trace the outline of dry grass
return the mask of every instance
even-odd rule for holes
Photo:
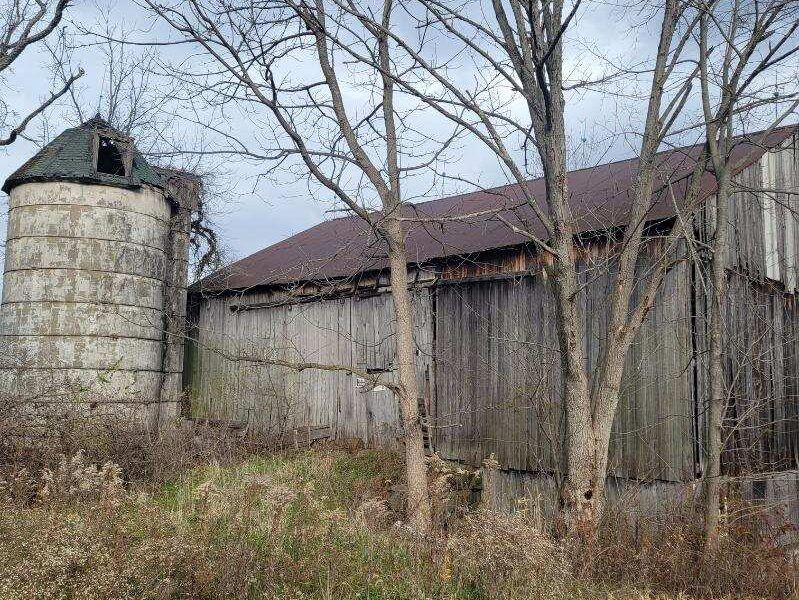
[[[578,572],[596,581],[624,581],[633,585],[684,593],[703,598],[799,598],[799,567],[785,550],[777,544],[773,535],[766,533],[755,512],[748,520],[740,520],[724,528],[718,549],[713,556],[704,560],[702,555],[703,535],[700,521],[690,507],[675,507],[657,518],[631,524],[624,513],[609,511],[599,536],[598,548],[589,560],[577,559]]]
[[[138,470],[136,480],[122,486],[117,465],[95,449],[60,459],[53,457],[48,466],[5,476],[0,525],[0,599],[177,599],[224,598],[461,599],[614,599],[756,597],[790,598],[797,591],[784,556],[744,537],[735,540],[741,558],[726,544],[719,557],[723,575],[700,573],[690,565],[696,555],[695,536],[676,521],[669,528],[646,532],[617,524],[603,533],[603,543],[591,552],[592,559],[566,551],[523,513],[510,516],[453,506],[446,500],[448,473],[440,463],[432,464],[441,532],[432,539],[421,539],[400,525],[387,491],[401,479],[401,463],[394,455],[365,450],[353,452],[331,449],[248,457],[228,445],[189,441],[175,431],[160,442],[138,451],[116,449],[114,456]],[[746,574],[744,562],[755,560],[761,575]]]
[[[238,439],[217,428],[176,424],[157,433],[143,426],[132,426],[130,421],[105,415],[94,417],[76,414],[41,420],[28,420],[17,418],[4,418],[0,410],[0,472],[13,472],[23,468],[31,472],[37,472],[58,462],[60,455],[71,456],[82,451],[87,461],[101,464],[110,461],[120,466],[128,481],[162,482],[179,475],[187,469],[213,460],[225,464],[239,460],[248,453]]]

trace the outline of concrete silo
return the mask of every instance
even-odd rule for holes
[[[143,159],[131,140],[97,117],[75,128],[66,130],[10,176],[2,188],[10,195],[0,329],[0,394],[35,405],[48,406],[71,403],[90,410],[112,407],[115,412],[133,410],[137,415],[163,418],[175,414],[179,403],[182,359],[181,325],[184,315],[189,227],[199,188],[198,181],[178,173],[156,170]]]

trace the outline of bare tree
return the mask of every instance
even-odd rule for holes
[[[71,72],[75,71],[80,60],[91,60],[96,66],[91,74],[93,81],[71,86],[66,97],[66,119],[79,124],[97,114],[118,130],[136,138],[140,150],[149,156],[172,159],[182,158],[182,168],[196,168],[197,157],[187,153],[179,158],[177,152],[168,152],[186,144],[178,137],[179,121],[174,105],[177,94],[173,82],[160,71],[160,50],[156,47],[131,43],[132,31],[107,12],[102,10],[98,16],[98,22],[89,27],[76,22],[72,31],[62,30],[47,43],[55,79],[64,85],[69,80]]]
[[[568,196],[565,118],[566,92],[576,86],[564,78],[564,36],[584,4],[579,0],[567,8],[563,2],[493,2],[493,23],[470,15],[481,12],[432,0],[400,5],[425,31],[415,43],[390,21],[394,7],[387,3],[380,12],[351,1],[251,3],[241,10],[210,3],[190,2],[191,11],[180,11],[147,1],[147,5],[205,51],[234,81],[225,85],[216,80],[204,86],[229,103],[242,87],[253,101],[267,107],[295,146],[289,151],[282,147],[274,158],[298,155],[313,176],[373,227],[388,244],[397,314],[400,378],[408,391],[412,388],[412,359],[401,346],[413,347],[404,299],[407,274],[399,184],[403,170],[399,168],[394,101],[399,91],[436,111],[489,147],[524,193],[524,208],[532,211],[541,229],[496,213],[498,219],[533,243],[549,273],[555,300],[566,422],[566,476],[561,493],[567,531],[592,535],[602,511],[611,431],[620,395],[621,378],[628,348],[651,308],[685,224],[680,220],[666,249],[642,282],[636,275],[636,265],[647,240],[645,229],[656,183],[663,184],[656,162],[656,152],[679,117],[688,99],[696,69],[684,67],[685,53],[697,20],[689,15],[686,1],[669,0],[660,12],[658,44],[652,62],[645,121],[642,127],[638,167],[629,204],[629,225],[620,229],[608,228],[608,241],[618,251],[607,266],[614,278],[608,329],[596,367],[589,373],[583,355],[584,328],[579,303],[581,289],[576,224]],[[378,82],[379,106],[353,125],[331,50],[369,72]],[[485,85],[479,90],[468,89],[426,52],[428,32],[457,41],[480,61]],[[322,81],[291,86],[276,78],[274,64],[310,34],[322,72]],[[295,116],[310,107],[316,110],[315,127],[324,119],[336,124],[335,143],[319,150],[310,146]],[[340,185],[341,176],[354,167],[380,199],[383,210],[377,218]],[[421,442],[414,448],[418,416],[410,394],[400,394],[411,465],[421,459]],[[546,187],[545,198],[536,198],[526,185],[533,157],[541,161]],[[374,161],[359,133],[364,124],[376,132],[382,148],[381,164]],[[527,107],[521,118],[507,111],[508,101],[492,93],[494,86],[502,86]],[[686,198],[673,200],[689,213],[702,169],[696,168]],[[306,31],[288,30],[287,17],[274,17],[275,7],[283,5]],[[289,106],[283,99],[287,93],[302,94],[305,102]],[[511,146],[516,140],[523,150],[519,159]],[[321,87],[330,93],[322,101],[315,92]],[[377,112],[382,113],[382,128],[374,127]],[[368,32],[370,43],[353,31]],[[336,172],[323,170],[343,161]],[[450,219],[467,219],[468,215],[453,215]]]
[[[721,456],[724,448],[723,425],[729,396],[724,367],[724,358],[729,349],[725,347],[725,301],[728,288],[730,197],[738,189],[733,177],[742,158],[733,154],[736,146],[735,127],[759,113],[761,118],[776,109],[775,117],[765,116],[769,131],[797,109],[796,90],[782,94],[771,89],[764,89],[765,76],[779,78],[788,61],[799,53],[799,3],[789,0],[773,0],[757,3],[740,0],[725,2],[712,0],[696,5],[700,18],[698,36],[702,107],[707,150],[710,158],[710,169],[716,181],[716,195],[708,210],[714,229],[710,245],[710,300],[707,427],[708,435],[703,476],[705,551],[709,555],[718,543]],[[783,75],[788,85],[795,74],[786,68]],[[762,190],[761,194],[774,194],[774,190]],[[763,140],[754,140],[756,145]]]
[[[566,476],[560,492],[565,524],[568,533],[592,536],[602,511],[611,431],[619,400],[622,374],[627,350],[654,303],[665,274],[675,262],[670,259],[686,224],[681,220],[671,233],[671,242],[644,279],[636,277],[636,265],[647,242],[646,227],[656,185],[664,185],[663,174],[658,172],[656,153],[686,106],[697,69],[683,66],[696,19],[688,15],[689,4],[680,0],[668,0],[659,11],[659,33],[655,54],[645,71],[651,73],[639,151],[639,161],[629,200],[629,223],[621,229],[607,228],[609,245],[617,250],[606,266],[613,275],[608,331],[596,367],[589,373],[583,353],[585,332],[579,303],[581,288],[576,216],[570,203],[567,174],[566,99],[567,91],[630,75],[629,70],[603,76],[600,81],[567,82],[564,72],[564,37],[587,3],[577,0],[569,6],[561,0],[526,2],[497,0],[492,3],[493,24],[480,11],[433,0],[419,0],[425,9],[423,23],[459,42],[481,66],[485,85],[482,90],[468,90],[397,36],[393,40],[416,58],[444,92],[436,97],[417,92],[427,103],[474,135],[494,152],[514,182],[521,184],[526,208],[532,211],[538,228],[527,226],[525,220],[497,217],[535,245],[549,274],[555,300],[566,424],[565,444]],[[525,184],[529,176],[527,166],[537,158],[541,162],[546,186],[545,197],[535,197]],[[491,92],[499,86],[523,101],[526,111],[520,116],[505,109],[507,103]],[[696,168],[686,197],[674,201],[688,214],[695,199],[701,170]],[[511,144],[515,141],[522,150],[520,159]]]
[[[71,0],[59,0],[53,3],[47,0],[13,0],[3,5],[0,17],[0,75],[10,68],[26,50],[43,42],[61,23],[65,11],[70,4]],[[16,123],[5,137],[0,140],[0,146],[10,145],[23,133],[30,122],[40,115],[59,98],[68,92],[75,81],[83,75],[83,70],[79,69],[65,77],[62,87],[54,91],[34,109]],[[7,127],[13,118],[13,112],[4,100],[0,97],[0,108],[2,108],[2,124]]]
[[[218,175],[225,167],[195,149],[203,146],[203,139],[192,138],[178,112],[176,105],[179,96],[174,81],[160,68],[161,58],[158,48],[131,42],[132,32],[105,10],[100,13],[98,22],[89,27],[77,22],[73,32],[63,30],[47,44],[55,79],[66,86],[80,58],[91,56],[97,67],[92,73],[94,86],[85,81],[69,86],[62,117],[77,125],[98,114],[113,127],[136,140],[137,149],[156,165],[185,173],[202,182],[198,203],[191,216],[190,261],[192,268],[191,280],[195,281],[230,262],[230,251],[219,238],[214,218],[219,209],[220,200],[228,191],[219,181]],[[43,146],[48,140],[46,134],[38,142]]]
[[[395,365],[398,379],[390,386],[399,404],[408,484],[408,518],[417,530],[427,530],[431,524],[423,436],[418,407],[415,350],[406,238],[410,221],[404,208],[409,199],[402,185],[420,172],[432,173],[456,135],[437,136],[422,130],[413,120],[420,104],[412,94],[401,93],[396,82],[412,75],[420,66],[407,51],[399,52],[391,34],[396,29],[394,0],[377,3],[367,19],[336,2],[289,0],[244,3],[240,8],[211,0],[196,0],[168,6],[149,0],[145,4],[203,53],[203,72],[190,72],[184,65],[174,71],[195,97],[201,95],[214,106],[238,105],[249,111],[267,109],[276,146],[252,150],[248,144],[224,131],[223,138],[231,147],[227,151],[274,164],[270,170],[290,167],[293,158],[312,178],[372,229],[387,251],[395,326]],[[360,375],[361,371],[348,365],[284,364],[286,368],[341,370]],[[286,67],[311,60],[315,74],[298,82]],[[352,61],[353,55],[369,56],[367,60]],[[373,199],[378,210],[369,209]]]

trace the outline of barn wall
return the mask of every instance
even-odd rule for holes
[[[498,250],[442,264],[440,279],[415,292],[420,396],[427,400],[436,449],[443,457],[476,465],[493,453],[504,469],[544,473],[561,471],[563,424],[553,307],[548,284],[533,253],[524,248]],[[389,293],[360,298],[352,291],[343,297],[281,301],[277,293],[255,292],[202,299],[195,329],[200,342],[186,353],[196,415],[243,421],[263,431],[281,431],[301,425],[329,425],[337,437],[358,437],[372,444],[391,443],[397,431],[397,411],[388,391],[363,391],[349,373],[312,370],[298,372],[258,362],[268,358],[348,365],[391,375],[393,316]],[[727,309],[730,341],[726,367],[732,391],[732,423],[742,432],[731,438],[727,465],[759,462],[787,469],[797,456],[797,314],[794,298],[799,230],[795,215],[796,191],[797,154],[793,139],[738,175],[732,213],[731,283]],[[705,397],[706,354],[703,255],[699,251],[679,255],[700,261],[682,262],[669,272],[655,305],[636,337],[626,360],[621,401],[611,442],[610,473],[615,476],[646,481],[676,482],[693,480],[701,470],[704,410],[694,399]],[[600,241],[580,250],[583,261],[581,304],[586,328],[584,355],[589,369],[595,367],[604,337],[612,283]],[[712,235],[712,224],[700,213],[697,223],[699,237]],[[653,261],[647,253],[638,264],[639,274],[649,273]],[[660,242],[652,241],[652,256],[660,256]],[[762,199],[770,188],[773,202]]]
[[[276,435],[301,426],[328,426],[337,438],[359,438],[370,444],[391,446],[395,442],[398,423],[397,406],[390,391],[383,388],[368,390],[352,374],[314,369],[299,371],[264,363],[276,359],[294,363],[309,362],[331,365],[353,366],[371,373],[381,373],[389,380],[394,377],[393,303],[389,293],[380,293],[361,298],[352,296],[311,302],[276,303],[274,293],[249,293],[242,295],[205,297],[200,304],[194,333],[198,340],[189,353],[189,383],[193,416],[230,420],[248,424],[252,430]],[[414,292],[414,303],[420,398],[431,388],[432,322],[430,291],[424,287]],[[240,309],[257,304],[267,304],[260,308]]]
[[[724,422],[725,451],[722,456],[722,470],[727,475],[759,473],[796,468],[799,462],[799,314],[796,295],[786,293],[779,282],[757,282],[739,273],[729,272],[728,277],[728,291],[725,303],[724,362],[728,399]],[[700,419],[699,442],[703,456],[707,427],[705,420],[708,383],[707,372],[708,324],[702,307],[708,301],[700,292],[697,297],[698,370],[696,374],[699,402],[697,409]]]
[[[729,273],[725,309],[725,370],[729,394],[728,408],[724,420],[725,451],[722,457],[723,471],[730,475],[796,468],[799,460],[799,336],[796,290],[799,231],[796,212],[799,199],[799,160],[795,138],[790,138],[777,150],[769,152],[735,178],[736,190],[731,199]],[[701,400],[707,398],[708,296],[702,282],[707,280],[707,263],[694,265],[696,279],[695,300],[698,369],[696,373],[699,403],[697,410],[700,419],[699,444],[703,451],[706,438],[705,403]],[[714,225],[706,215],[701,215],[699,237],[712,238]]]
[[[523,274],[456,279],[445,269],[444,279],[415,293],[420,397],[427,398],[435,448],[443,457],[476,465],[493,453],[503,468],[546,472],[559,469],[563,430],[560,378],[551,291],[543,275]],[[337,437],[356,437],[375,444],[391,442],[396,433],[398,415],[389,391],[360,392],[352,375],[312,370],[298,372],[257,363],[259,358],[351,365],[367,370],[390,370],[393,354],[391,294],[363,298],[351,297],[281,305],[273,292],[203,298],[200,306],[196,334],[200,341],[188,351],[194,415],[244,422],[259,430],[277,432],[305,425],[330,425]],[[625,370],[622,398],[611,444],[611,473],[623,477],[677,481],[691,479],[694,473],[693,418],[691,379],[690,269],[683,264],[670,271],[658,301],[631,347]],[[585,355],[589,368],[596,364],[605,329],[611,277],[596,275],[602,272],[602,251],[593,251],[593,260],[584,263],[582,304],[586,326]],[[650,267],[646,259],[638,266],[641,274]],[[531,267],[526,257],[510,261]],[[263,307],[249,310],[235,309],[255,305]]]
[[[799,448],[797,444],[797,418],[796,301],[793,297],[784,295],[778,287],[754,285],[739,276],[731,275],[727,300],[726,367],[730,397],[729,407],[726,420],[727,444],[723,462],[729,474],[761,472],[795,467]]]
[[[438,286],[436,294],[436,362],[438,381],[435,431],[436,448],[443,457],[477,464],[493,453],[502,468],[524,471],[557,472],[562,468],[564,423],[553,303],[549,284],[542,274],[515,278],[451,281]],[[616,476],[674,481],[691,479],[694,471],[693,418],[690,368],[692,361],[688,266],[682,265],[669,272],[655,307],[638,333],[626,361],[620,405],[612,436],[610,472]],[[589,370],[596,365],[606,326],[611,280],[586,265],[582,274],[584,289],[581,297],[586,329],[584,353]],[[643,260],[638,272],[648,268]]]
[[[747,277],[753,281],[762,282],[770,279],[784,284],[786,293],[794,293],[797,289],[797,263],[799,259],[799,224],[797,220],[799,181],[799,156],[796,139],[792,137],[785,141],[780,148],[765,153],[761,159],[745,169],[734,178],[734,191],[730,200],[730,253],[727,260],[732,270]],[[707,222],[704,236],[712,236],[713,223]]]

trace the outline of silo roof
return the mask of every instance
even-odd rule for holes
[[[78,126],[65,130],[20,167],[5,182],[1,190],[7,193],[14,187],[23,183],[38,181],[73,181],[131,188],[146,184],[158,187],[163,187],[160,177],[134,146],[132,140],[111,126],[98,115]],[[99,172],[95,166],[95,150],[93,146],[95,132],[101,135],[129,141],[131,153],[130,174],[125,176]]]

